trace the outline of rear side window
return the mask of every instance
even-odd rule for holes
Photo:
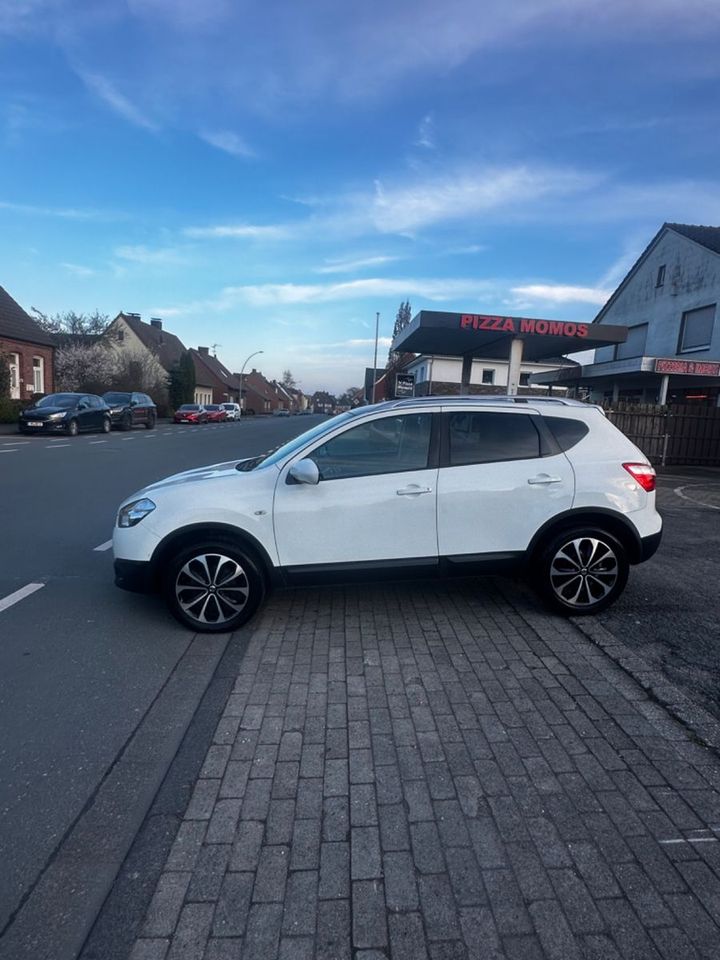
[[[449,415],[449,466],[537,458],[540,454],[540,437],[530,415],[481,412],[457,412]]]
[[[545,416],[544,421],[557,441],[559,446],[562,451],[566,451],[573,447],[588,434],[589,430],[587,424],[582,421],[569,418],[562,418]]]

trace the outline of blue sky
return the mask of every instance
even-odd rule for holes
[[[251,351],[263,349],[262,371],[277,378],[289,367],[305,389],[342,389],[361,382],[363,369],[371,363],[376,310],[381,314],[381,337],[389,337],[399,303],[408,298],[413,308],[489,312],[589,320],[664,220],[720,225],[720,59],[720,2],[707,0],[366,0],[361,5],[328,0],[0,0],[0,283],[27,309],[117,312],[121,309],[159,317],[189,346],[219,344],[218,355],[235,371]]]

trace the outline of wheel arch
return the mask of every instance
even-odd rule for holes
[[[155,588],[159,586],[165,561],[174,553],[204,538],[219,537],[231,541],[251,554],[268,585],[276,581],[276,570],[266,549],[252,534],[228,524],[216,523],[201,523],[189,525],[174,531],[166,536],[156,547],[151,558],[151,577]]]
[[[600,527],[614,536],[625,548],[629,562],[634,565],[642,560],[642,541],[637,531],[629,520],[623,515],[614,511],[602,508],[579,508],[562,513],[546,522],[536,533],[532,539],[526,553],[528,565],[538,556],[549,541],[564,530],[573,528],[579,525]]]

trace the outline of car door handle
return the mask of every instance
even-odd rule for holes
[[[396,492],[398,496],[418,496],[422,494],[431,493],[433,488],[427,487],[422,487],[416,484],[412,484],[404,488],[398,489]]]
[[[543,485],[562,482],[562,477],[552,476],[545,474],[539,474],[534,477],[528,479],[527,483],[531,485]]]

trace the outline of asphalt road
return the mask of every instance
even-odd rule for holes
[[[176,624],[158,599],[124,593],[113,586],[111,552],[107,549],[117,505],[127,495],[153,480],[192,467],[258,454],[313,425],[319,417],[260,419],[218,425],[178,426],[160,424],[156,430],[62,438],[0,436],[0,849],[0,937],[31,892],[76,820],[85,809],[172,674],[194,650],[192,634]],[[176,713],[189,721],[194,705],[178,695]],[[24,588],[29,593],[11,606],[3,606]],[[210,672],[220,653],[203,665]],[[172,715],[163,722],[171,728]]]

